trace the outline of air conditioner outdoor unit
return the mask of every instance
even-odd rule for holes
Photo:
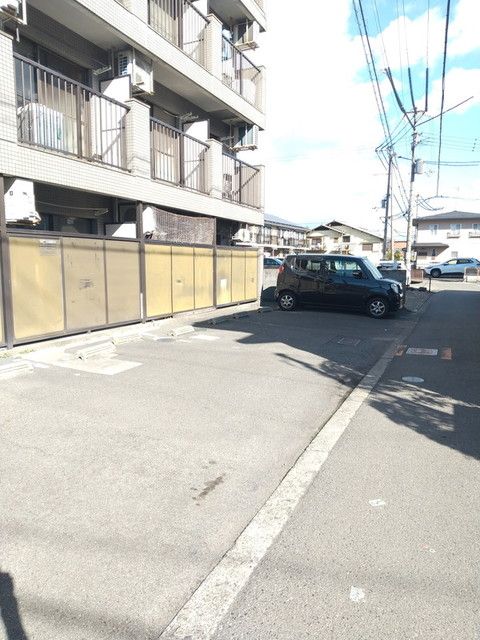
[[[68,151],[68,144],[65,127],[65,118],[64,114],[39,103],[30,103],[18,109],[19,128],[21,141],[40,146],[62,151]]]
[[[242,228],[237,231],[237,232],[233,237],[233,239],[242,242],[251,242],[251,234],[250,230]]]
[[[26,24],[26,0],[0,0],[0,17],[4,17],[5,19],[9,19],[22,24]]]
[[[6,191],[4,196],[5,206],[5,215],[7,223],[16,224],[28,224],[35,225],[41,222],[41,218],[35,207],[34,185],[33,181],[13,178],[5,180]]]
[[[258,47],[259,26],[256,22],[248,20],[237,24],[233,26],[233,43],[240,49],[254,49]]]
[[[258,144],[259,126],[245,123],[233,127],[233,139],[234,143],[233,148],[236,150],[254,150],[258,148]]]
[[[119,76],[123,76],[130,75],[132,86],[133,93],[145,93],[154,94],[153,79],[153,65],[152,61],[133,49],[128,49],[117,53],[117,72]]]

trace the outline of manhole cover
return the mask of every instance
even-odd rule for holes
[[[424,379],[420,377],[410,376],[404,376],[406,377],[402,377],[402,381],[409,383],[420,383],[424,382]]]

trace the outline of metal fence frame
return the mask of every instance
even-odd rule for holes
[[[191,0],[148,0],[148,23],[154,30],[170,42],[179,48],[192,59],[202,66],[206,67],[205,31],[209,23],[208,18],[195,7]]]
[[[129,107],[97,91],[18,54],[14,54],[15,68],[18,138],[21,143],[85,159],[105,165],[123,169],[127,169],[126,146],[126,118]]]
[[[208,144],[195,138],[184,132],[155,118],[150,118],[150,135],[152,178],[172,183],[182,187],[207,194],[205,156],[209,148]]]
[[[249,164],[224,151],[223,150],[222,157],[223,181],[222,198],[240,204],[259,209],[262,207],[261,196],[261,174],[260,169]]]
[[[251,105],[258,106],[259,86],[262,76],[262,71],[235,45],[225,36],[222,35],[222,82],[227,86],[247,100]]]

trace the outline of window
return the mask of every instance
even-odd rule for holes
[[[473,223],[472,226],[473,231],[479,231],[480,229],[479,224],[477,223]]]
[[[342,242],[347,243],[349,243],[351,240],[351,236],[349,235],[343,235],[342,238]]]
[[[470,264],[474,261],[470,259],[458,259],[457,262],[457,264]]]
[[[362,251],[373,251],[373,244],[371,243],[363,243],[362,246]]]
[[[445,264],[450,265],[456,265],[457,263],[457,259],[452,259],[448,260]]]
[[[450,230],[453,232],[459,232],[461,228],[461,224],[459,223],[452,223],[454,224],[450,224]]]
[[[354,277],[353,272],[361,271],[361,267],[356,260],[339,258],[337,259],[329,259],[325,261],[328,269],[329,273],[337,275],[343,277]]]
[[[319,270],[325,269],[325,261],[322,259],[297,258],[296,258],[295,261],[295,268],[298,270],[317,273],[321,271]]]
[[[417,252],[417,257],[427,257],[428,253],[426,252],[428,251],[420,250],[418,251]]]
[[[437,233],[439,226],[438,224],[433,224],[428,226],[432,235],[437,235]]]

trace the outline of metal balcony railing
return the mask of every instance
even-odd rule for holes
[[[254,65],[244,53],[224,36],[222,36],[222,82],[246,99],[250,103],[258,108],[262,108],[261,86],[262,76],[261,69]]]
[[[18,137],[20,142],[101,163],[121,168],[126,168],[126,151],[125,120],[129,110],[127,106],[15,53],[16,98]]]
[[[149,0],[149,24],[154,30],[181,49],[190,57],[203,66],[206,67],[205,48],[205,34],[209,21],[194,5],[190,0]]]
[[[200,192],[206,192],[205,158],[209,145],[194,138],[185,133],[158,120],[152,118],[150,121],[151,145],[152,177]]]
[[[469,237],[472,238],[480,238],[480,230],[472,230],[474,231],[469,231]]]
[[[261,208],[262,205],[261,200],[262,196],[261,191],[261,177],[259,169],[248,164],[227,153],[223,152],[223,188],[222,195],[224,199],[256,208]]]
[[[460,237],[460,231],[458,230],[454,230],[456,231],[448,231],[447,234],[447,238],[456,238]]]

